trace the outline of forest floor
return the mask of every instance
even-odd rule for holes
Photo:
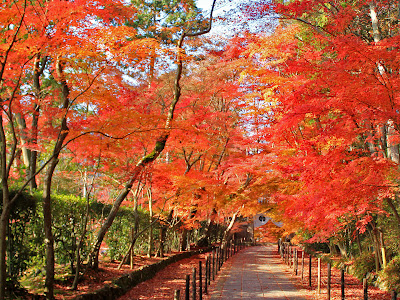
[[[82,281],[79,284],[77,292],[70,289],[74,278],[68,279],[70,280],[56,281],[55,288],[56,299],[72,299],[78,295],[96,291],[101,288],[106,284],[111,282],[111,281],[140,268],[142,266],[152,264],[162,260],[162,258],[142,256],[138,256],[134,256],[133,268],[131,269],[130,265],[124,264],[119,270],[118,267],[120,263],[119,261],[107,262],[100,262],[99,269],[97,270],[89,270]],[[166,256],[174,254],[174,253],[164,255]]]
[[[55,291],[55,298],[58,300],[64,299],[66,300],[71,299],[81,294],[93,292],[101,288],[106,284],[111,282],[111,281],[131,272],[143,266],[155,263],[163,259],[162,258],[152,257],[150,258],[146,256],[136,255],[134,257],[133,268],[131,269],[130,265],[124,264],[119,270],[118,268],[120,261],[101,261],[100,259],[99,269],[95,271],[90,269],[79,284],[77,291],[71,290],[71,286],[73,282],[73,278],[61,274],[60,270],[57,271],[58,275],[55,280],[56,282],[54,287]],[[11,297],[11,299],[31,299],[33,294],[38,295],[43,295],[44,277],[40,276],[30,275],[29,278],[25,278],[23,284],[24,288],[28,290],[29,294],[26,297],[20,296]],[[165,257],[179,253],[179,252],[165,254]]]

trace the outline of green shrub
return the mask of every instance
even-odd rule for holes
[[[355,259],[353,267],[353,275],[356,277],[360,280],[362,280],[369,273],[374,272],[376,267],[375,262],[375,254],[371,252],[363,252],[360,256]]]
[[[117,216],[109,230],[106,236],[105,241],[108,247],[107,255],[109,256],[111,260],[121,260],[129,248],[132,237],[131,230],[134,225],[134,214],[131,208],[122,207],[118,212]],[[138,237],[135,245],[135,249],[142,253],[148,249],[149,228]],[[148,214],[140,210],[138,211],[139,223],[139,231],[148,226],[149,218]],[[159,233],[157,224],[153,224],[153,235],[154,239],[157,239]]]
[[[384,283],[385,287],[389,290],[395,290],[396,292],[400,292],[400,256],[396,256],[389,262],[386,268],[385,268],[379,273],[380,281]]]
[[[28,262],[32,253],[31,249],[25,240],[30,236],[26,225],[30,222],[36,211],[36,199],[27,193],[22,192],[13,203],[10,210],[9,223],[7,235],[7,269],[8,273],[7,282],[9,288],[12,289],[18,286],[18,278],[28,267]],[[10,198],[12,199],[16,195],[16,191],[10,191]],[[0,200],[0,212],[2,209],[2,203]],[[2,197],[2,192],[0,189],[0,194]]]

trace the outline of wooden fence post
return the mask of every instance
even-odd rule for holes
[[[185,300],[189,300],[190,298],[190,275],[186,275],[186,279],[185,294]]]
[[[214,282],[215,278],[215,270],[216,272],[215,267],[215,249],[213,249],[212,254],[212,279]]]
[[[208,285],[212,284],[211,283],[211,269],[212,271],[211,266],[211,256],[209,255],[208,271]]]
[[[321,292],[321,259],[319,256],[317,259],[318,264],[317,269],[317,291],[319,295]]]
[[[192,300],[196,300],[196,268],[193,268],[193,272],[192,285]]]
[[[312,285],[312,279],[311,275],[312,267],[311,269],[312,261],[312,257],[310,253],[309,256],[309,286],[311,289]]]
[[[292,252],[293,256],[292,262],[293,264],[293,272],[295,273],[296,256],[297,252],[296,254],[296,249],[297,248],[293,247],[293,254]]]
[[[331,265],[329,262],[327,266],[328,267],[327,282],[327,300],[330,300],[331,296]]]
[[[302,258],[301,273],[301,279],[303,282],[304,276],[304,271],[305,257],[305,253],[304,249],[300,252],[302,252]]]
[[[217,274],[219,270],[220,260],[220,249],[221,248],[217,247],[216,254],[216,274]]]
[[[208,275],[209,277],[208,271],[208,267],[209,261],[208,256],[206,256],[205,265],[205,280],[204,293],[207,294],[208,292]]]
[[[203,299],[202,282],[203,278],[202,277],[202,261],[199,261],[199,299],[201,300]]]
[[[288,264],[289,251],[289,247],[290,246],[286,245],[285,250],[285,263]]]
[[[368,285],[367,278],[363,278],[363,284],[364,298],[362,299],[367,300],[368,300]]]
[[[341,269],[341,299],[344,300],[345,298],[345,270],[343,269]]]

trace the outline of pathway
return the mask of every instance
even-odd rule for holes
[[[218,279],[211,288],[211,300],[222,299],[247,299],[294,300],[306,300],[307,290],[299,290],[295,285],[291,278],[289,273],[285,271],[276,252],[276,246],[256,246],[254,247],[248,247],[232,257],[231,263],[224,265],[219,274]]]

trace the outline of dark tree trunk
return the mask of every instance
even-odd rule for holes
[[[52,176],[55,169],[58,161],[54,158],[53,158],[46,175],[45,185],[43,199],[43,208],[44,230],[45,234],[46,256],[46,267],[45,290],[45,294],[47,299],[54,299],[54,267],[55,263],[54,252],[54,238],[52,232],[52,223],[51,200],[51,186]]]
[[[53,149],[53,154],[51,159],[45,176],[44,183],[43,206],[43,212],[44,226],[46,250],[46,268],[45,291],[46,299],[54,299],[54,266],[55,262],[54,255],[54,238],[52,232],[52,222],[51,199],[51,187],[53,175],[58,162],[59,155],[63,147],[63,144],[68,135],[67,116],[67,112],[69,108],[70,101],[69,100],[69,95],[70,91],[65,78],[63,70],[63,64],[58,57],[56,68],[57,74],[60,79],[60,83],[62,88],[63,110],[66,111],[62,120],[57,141]]]
[[[170,210],[166,222],[168,223],[166,224],[161,225],[159,239],[159,248],[157,254],[158,257],[164,257],[164,248],[166,237],[167,230],[169,226],[169,224],[172,220],[173,214],[173,210]]]
[[[210,218],[208,220],[207,225],[203,234],[199,239],[196,244],[199,247],[206,247],[210,245],[210,241],[211,235],[215,226],[215,217],[217,214],[217,212],[215,208],[213,208]]]
[[[180,83],[182,75],[183,65],[183,58],[181,54],[184,38],[198,36],[210,32],[212,23],[212,15],[216,0],[214,0],[210,16],[210,20],[209,27],[203,31],[195,33],[183,33],[177,45],[178,50],[176,75],[174,85],[174,97],[169,107],[168,114],[165,122],[164,131],[157,140],[156,144],[152,152],[141,159],[132,171],[130,178],[121,192],[114,202],[111,210],[106,220],[103,224],[98,233],[96,242],[90,255],[89,264],[94,268],[98,268],[98,258],[100,246],[109,228],[112,224],[118,211],[120,206],[125,199],[132,187],[134,182],[137,180],[143,168],[154,161],[161,153],[164,149],[172,128],[172,122],[174,118],[175,108],[181,96],[181,87]]]

